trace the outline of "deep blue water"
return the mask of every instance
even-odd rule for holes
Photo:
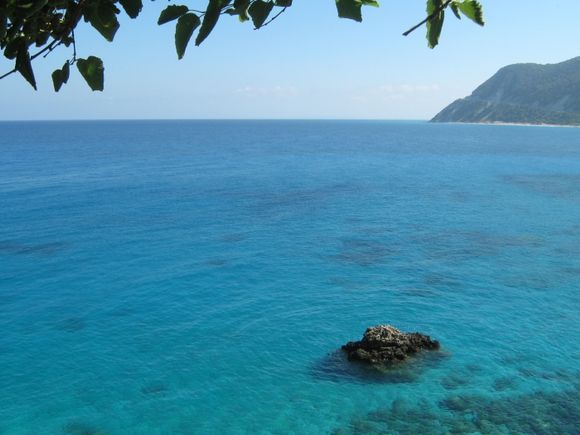
[[[104,122],[0,123],[0,434],[62,434],[423,433],[574,433],[580,424],[580,129],[383,122],[175,122]],[[347,364],[337,349],[346,341],[360,338],[367,325],[390,323],[404,330],[422,331],[441,341],[444,350],[420,357],[384,375]]]

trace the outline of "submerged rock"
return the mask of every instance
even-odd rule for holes
[[[406,333],[401,331],[390,325],[380,325],[367,328],[361,341],[349,342],[341,347],[347,354],[349,360],[368,362],[372,364],[381,364],[383,365],[404,360],[408,357],[422,350],[437,350],[440,346],[438,341],[432,340],[429,336],[419,333]]]

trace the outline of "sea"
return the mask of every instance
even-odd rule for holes
[[[73,122],[0,122],[0,434],[7,434],[457,434],[580,434],[580,130],[571,128],[436,124],[425,122],[349,121],[81,121]],[[340,345],[361,338],[367,327],[382,324],[424,333],[441,342],[440,351],[423,352],[401,364],[381,370],[347,361]]]

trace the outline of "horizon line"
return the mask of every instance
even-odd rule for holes
[[[0,123],[19,122],[131,122],[154,121],[304,121],[334,121],[389,122],[429,122],[429,119],[405,118],[324,118],[319,118],[81,118],[69,119],[65,118],[59,119],[16,119],[0,120]]]

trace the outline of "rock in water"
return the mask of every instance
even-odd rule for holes
[[[432,340],[429,336],[419,333],[406,333],[401,331],[390,325],[380,325],[367,328],[361,341],[349,342],[341,348],[347,353],[349,360],[354,360],[383,365],[404,360],[408,357],[422,350],[437,350],[440,346],[438,341]]]

